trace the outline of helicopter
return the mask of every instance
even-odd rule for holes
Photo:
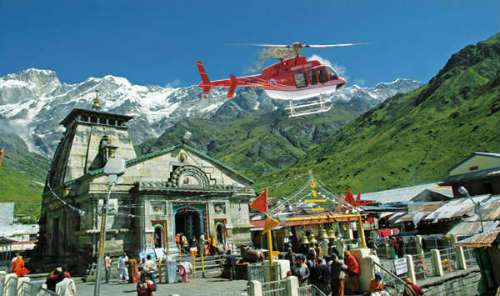
[[[201,60],[196,62],[201,78],[199,86],[206,96],[212,87],[221,87],[228,88],[227,97],[232,99],[237,87],[258,87],[263,89],[270,98],[278,100],[286,100],[290,104],[285,108],[289,113],[289,117],[296,117],[326,112],[331,109],[331,105],[326,99],[326,95],[333,93],[342,87],[347,83],[346,79],[338,75],[332,67],[314,59],[309,60],[305,57],[300,55],[300,50],[304,48],[326,48],[356,46],[363,43],[319,44],[305,44],[301,42],[295,42],[291,44],[246,44],[244,45],[268,48],[288,48],[294,51],[295,57],[280,60],[276,63],[265,67],[260,74],[237,77],[231,73],[228,79],[210,81]]]

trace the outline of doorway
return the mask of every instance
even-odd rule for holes
[[[198,210],[190,207],[186,207],[178,210],[175,215],[175,229],[176,233],[183,233],[187,238],[190,243],[194,238],[199,239],[200,235],[202,234],[201,229],[201,216]]]
[[[159,248],[164,248],[164,249],[168,248],[167,235],[167,225],[166,221],[162,220],[163,221],[152,221],[153,227],[153,236],[154,248],[158,249]]]

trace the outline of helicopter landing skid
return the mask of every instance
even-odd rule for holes
[[[327,112],[331,110],[332,106],[331,102],[327,101],[325,95],[321,95],[314,99],[309,99],[306,101],[298,104],[294,104],[293,101],[289,101],[289,106],[285,108],[288,112],[290,118],[294,117],[298,117],[321,113]]]

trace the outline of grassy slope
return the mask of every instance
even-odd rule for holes
[[[291,169],[274,173],[258,180],[261,187],[271,184],[275,194],[289,194],[302,183],[310,168],[331,190],[340,191],[351,188],[357,191],[370,191],[415,184],[436,180],[446,176],[450,167],[474,151],[500,151],[500,137],[498,129],[500,120],[500,34],[475,46],[468,46],[452,57],[444,68],[425,86],[408,94],[391,98],[383,104],[361,116],[350,124],[342,128],[332,137],[314,149],[308,151],[307,156]]]
[[[190,141],[194,146],[206,151],[212,156],[233,167],[246,176],[256,179],[264,174],[272,172],[278,169],[285,169],[296,163],[305,156],[305,149],[316,146],[318,141],[328,137],[337,129],[359,115],[346,103],[337,103],[333,112],[302,118],[288,118],[284,112],[254,113],[228,121],[208,119],[187,119],[168,130],[158,139],[144,144],[140,146],[141,153],[155,150],[177,144],[188,129],[193,134]]]
[[[0,133],[0,146],[5,148],[5,155],[3,165],[0,169],[0,202],[12,201],[16,202],[16,214],[21,215],[27,215],[35,217],[39,215],[42,190],[49,164],[48,160],[37,154],[29,152],[27,147],[20,138],[12,134]]]

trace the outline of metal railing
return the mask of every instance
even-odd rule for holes
[[[456,257],[456,250],[453,248],[446,248],[448,249],[444,249],[440,250],[440,254],[443,270],[445,272],[452,272],[458,270],[458,266]]]
[[[407,285],[405,282],[394,273],[393,272],[382,265],[376,262],[373,263],[382,271],[382,276],[385,288],[385,289],[390,295],[397,296],[403,295],[404,290]]]
[[[304,286],[300,286],[299,289],[299,296],[328,296],[323,292],[319,289],[319,288],[314,285],[306,285]]]
[[[247,264],[247,275],[248,281],[256,280],[262,283],[268,282],[272,279],[277,280],[281,280],[281,269],[279,264],[274,264],[272,267],[272,274],[269,267],[270,266],[260,263]]]
[[[417,280],[422,280],[433,276],[432,253],[430,252],[425,252],[424,254],[420,255],[412,255],[412,258],[414,263],[415,271],[415,275]]]
[[[59,296],[55,292],[47,289],[48,288],[43,287],[44,281],[38,281],[34,282],[24,282],[20,288],[21,290],[22,288],[22,294],[19,293],[19,290],[17,295],[32,296]]]
[[[262,295],[271,296],[286,296],[288,295],[286,285],[286,280],[278,280],[276,281],[262,282]]]
[[[467,268],[469,268],[473,266],[478,266],[477,258],[475,253],[473,249],[467,248],[463,248],[464,255]]]

